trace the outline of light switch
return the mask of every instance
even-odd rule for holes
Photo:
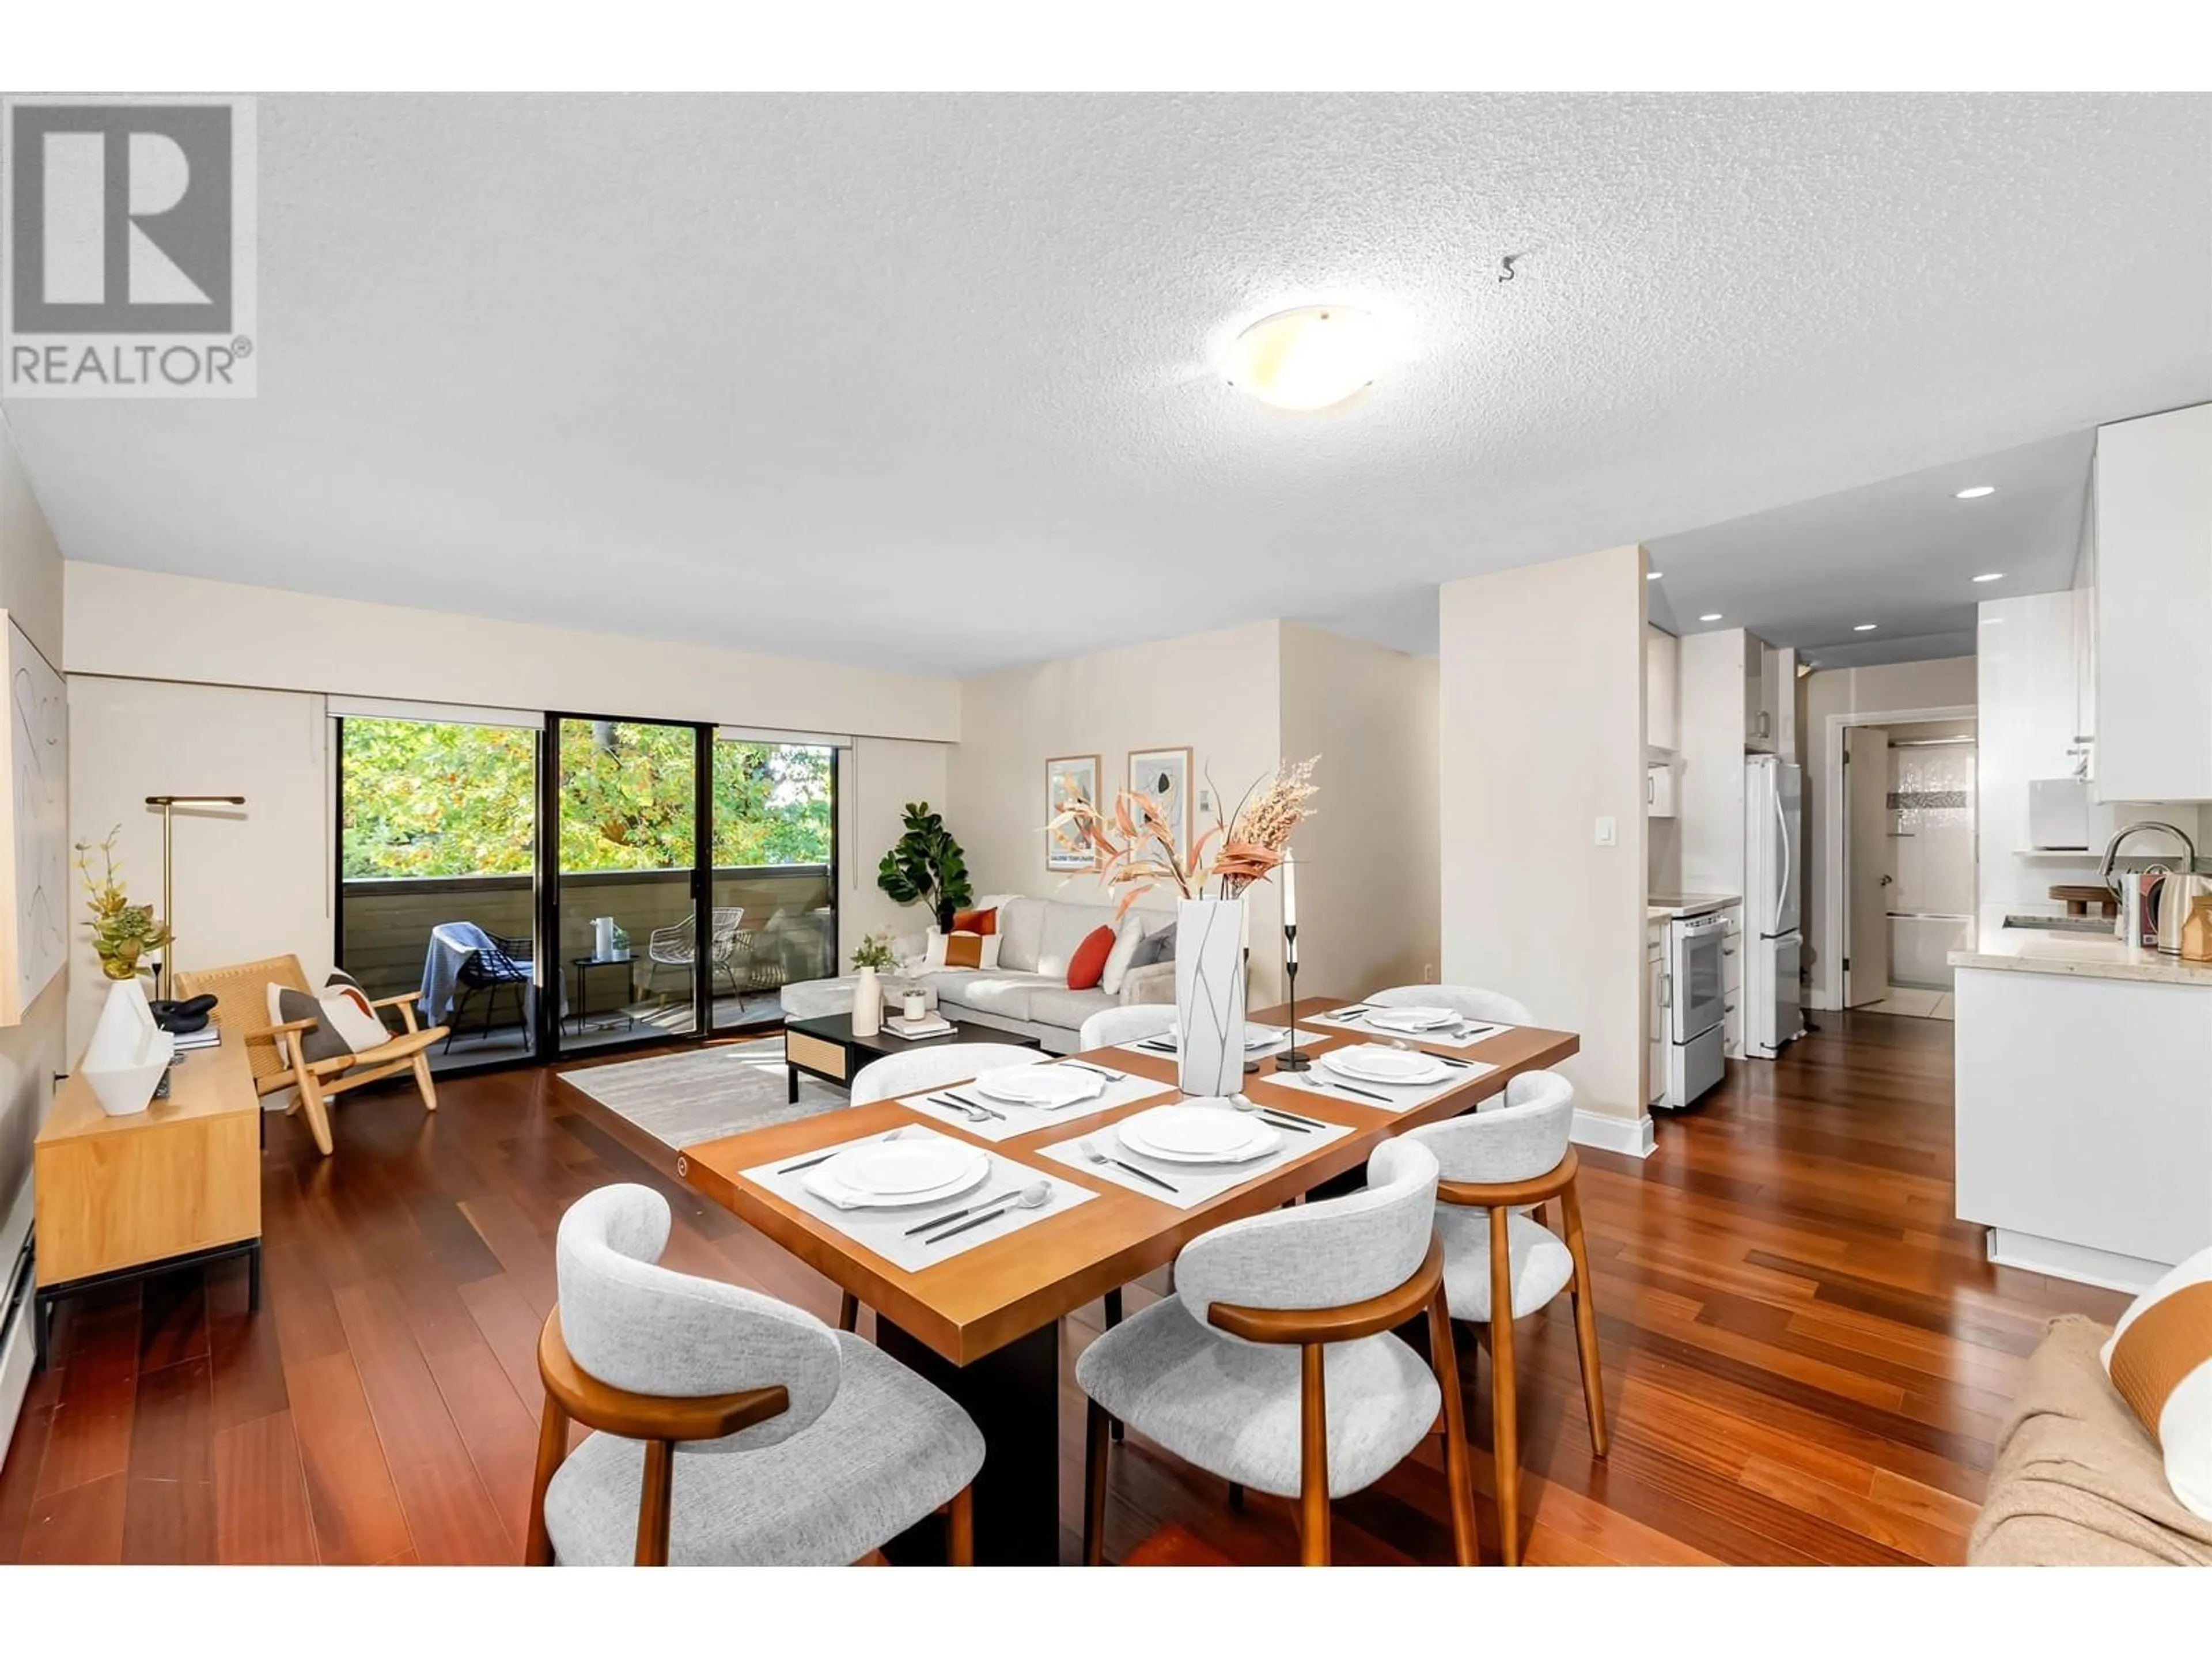
[[[1617,845],[1616,819],[1609,816],[1600,816],[1595,821],[1595,839],[1596,846],[1608,848]]]

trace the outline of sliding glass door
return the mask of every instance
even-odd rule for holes
[[[781,1018],[779,988],[788,981],[825,977],[836,972],[836,784],[838,750],[827,744],[768,740],[726,730],[717,732],[712,746],[713,873],[710,935],[714,961],[711,1024],[717,1032],[772,1024]]]

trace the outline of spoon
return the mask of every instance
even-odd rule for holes
[[[1040,1181],[1024,1188],[1007,1201],[994,1208],[928,1237],[923,1243],[933,1244],[997,1218],[1016,1209],[1033,1209],[1043,1207],[1049,1200],[1052,1190],[1050,1182]]]
[[[1104,1152],[1093,1139],[1086,1138],[1079,1143],[1079,1149],[1087,1160],[1096,1164],[1111,1164],[1130,1174],[1171,1193],[1179,1192],[1178,1188],[1164,1180]]]

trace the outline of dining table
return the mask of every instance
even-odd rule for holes
[[[1358,1171],[1384,1138],[1476,1109],[1522,1073],[1553,1066],[1580,1049],[1574,1032],[1505,1025],[1463,1044],[1373,1030],[1312,1021],[1360,1005],[1347,998],[1299,998],[1297,1047],[1308,1057],[1379,1039],[1443,1058],[1454,1079],[1407,1105],[1315,1089],[1322,1072],[1279,1073],[1273,1056],[1248,1066],[1243,1093],[1259,1109],[1330,1127],[1330,1135],[1285,1133],[1285,1155],[1267,1162],[1251,1179],[1192,1202],[1172,1200],[1046,1151],[1181,1097],[1174,1055],[1130,1044],[1063,1057],[1159,1085],[1097,1111],[1066,1110],[1044,1127],[994,1139],[895,1099],[852,1106],[683,1148],[677,1161],[679,1176],[873,1310],[877,1346],[937,1385],[964,1409],[983,1434],[987,1454],[974,1487],[974,1559],[987,1565],[1058,1565],[1061,1545],[1061,1318],[1171,1261],[1187,1243],[1230,1221],[1272,1210]],[[764,1167],[803,1165],[824,1152],[916,1123],[974,1144],[1025,1170],[1088,1189],[1077,1202],[950,1257],[911,1269],[859,1243],[848,1229],[789,1194]],[[1255,1024],[1289,1024],[1293,1011],[1287,1003],[1252,1012]]]

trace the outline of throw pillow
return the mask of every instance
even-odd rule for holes
[[[997,933],[998,909],[994,908],[955,911],[951,931],[955,933],[969,933],[987,936]]]
[[[1086,990],[1098,987],[1105,963],[1115,944],[1115,930],[1109,927],[1101,925],[1083,939],[1071,957],[1066,977],[1066,988],[1073,990]]]
[[[2103,1363],[2115,1389],[2161,1448],[2168,1484],[2179,1504],[2197,1516],[2212,1520],[2212,1248],[2207,1248],[2170,1270],[2126,1310],[2102,1352]]]
[[[374,1007],[365,988],[354,977],[340,969],[332,971],[319,1000],[325,1013],[325,1023],[343,1038],[350,1052],[360,1053],[390,1041],[392,1036]]]
[[[1170,921],[1166,927],[1146,936],[1139,946],[1128,966],[1133,969],[1174,959],[1176,924]]]
[[[1144,924],[1135,916],[1123,918],[1115,936],[1114,945],[1106,959],[1098,982],[1098,988],[1109,994],[1119,995],[1133,959],[1144,941]]]
[[[301,1062],[309,1063],[349,1055],[357,1051],[341,1030],[324,1000],[313,994],[271,983],[267,988],[268,1012],[271,1025],[312,1019],[316,1024],[304,1032],[290,1034],[276,1038],[280,1058],[287,1066]],[[380,1043],[386,1039],[380,1033],[374,1041]],[[298,1062],[295,1061],[295,1037]]]
[[[930,969],[969,969],[989,971],[997,969],[1000,941],[998,936],[957,932],[949,934],[933,929],[929,935],[925,965]]]

